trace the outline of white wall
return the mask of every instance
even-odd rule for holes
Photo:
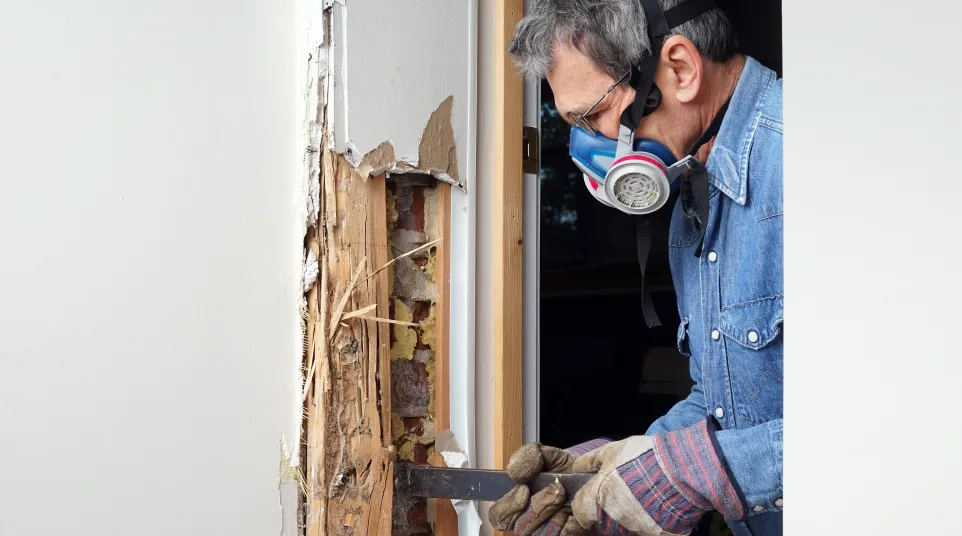
[[[784,3],[785,137],[785,186],[786,368],[785,524],[792,534],[848,535],[853,534],[893,535],[959,531],[951,513],[962,498],[962,431],[958,424],[962,367],[959,332],[962,298],[959,215],[962,190],[957,163],[960,145],[962,63],[958,56],[958,25],[962,12],[959,3],[927,0],[913,2],[837,0],[809,0]]]
[[[456,142],[459,179],[463,183],[474,170],[467,167],[474,155],[469,156],[475,134],[473,93],[475,84],[473,39],[476,28],[476,6],[469,0],[416,0],[403,2],[376,0],[357,0],[333,5],[332,73],[334,78],[333,94],[330,102],[335,150],[344,153],[348,147],[358,154],[349,157],[358,159],[387,140],[393,144],[397,160],[416,165],[419,159],[419,146],[430,115],[449,96],[453,97],[451,123]]]
[[[298,410],[296,370],[300,357],[297,315],[300,198],[298,125],[303,71],[293,4],[268,0],[131,2],[111,0],[78,3],[58,0],[8,5],[0,22],[0,260],[0,533],[31,535],[271,535],[281,533],[278,483],[281,436],[296,438]]]
[[[494,252],[494,198],[493,179],[495,171],[494,150],[495,136],[494,123],[494,73],[496,54],[493,45],[495,26],[494,2],[480,2],[478,22],[478,106],[477,187],[476,318],[476,374],[475,379],[477,414],[476,426],[477,458],[478,467],[489,468],[494,467],[494,349],[493,345],[494,327],[493,318]],[[488,521],[489,503],[478,503],[483,523],[481,534],[486,536],[494,533]]]

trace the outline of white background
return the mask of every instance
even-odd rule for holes
[[[262,0],[144,3],[98,0],[92,3],[21,3],[0,17],[0,458],[0,534],[264,535],[281,531],[277,480],[279,439],[296,431],[298,342],[295,298],[299,273],[299,126],[304,69],[296,40],[303,27],[290,4]],[[962,145],[957,28],[962,8],[948,2],[784,1],[786,241],[786,534],[910,534],[958,531],[949,517],[961,497],[960,358],[959,207],[962,190],[955,160]],[[484,408],[490,389],[488,321],[478,314],[478,464],[490,457],[490,418]],[[485,235],[490,97],[479,91],[479,260]],[[490,83],[491,59],[484,51],[492,25],[489,4],[479,6],[479,85]],[[479,311],[485,307],[489,268],[479,262]]]
[[[786,351],[785,384],[786,534],[852,535],[957,534],[961,530],[953,515],[962,496],[962,429],[959,424],[962,390],[960,244],[959,220],[962,185],[959,169],[962,115],[958,20],[962,19],[962,6],[947,1],[786,0],[783,5],[784,34]]]
[[[300,349],[296,300],[300,270],[298,132],[307,55],[299,56],[294,3],[267,0],[130,2],[118,0],[5,3],[0,20],[0,414],[0,535],[182,536],[276,536],[282,529],[278,482],[281,437],[296,443]]]

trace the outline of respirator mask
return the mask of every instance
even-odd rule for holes
[[[651,214],[664,206],[673,192],[679,187],[677,179],[685,172],[701,164],[692,156],[704,142],[700,140],[687,156],[677,161],[669,149],[657,141],[645,139],[635,139],[634,134],[640,120],[658,108],[661,100],[660,92],[653,82],[661,47],[670,30],[714,8],[713,0],[689,0],[667,11],[662,12],[659,0],[642,0],[648,26],[652,51],[637,65],[632,67],[630,82],[636,92],[634,102],[622,114],[618,138],[614,140],[577,126],[572,126],[569,144],[569,155],[583,174],[586,187],[595,198],[606,205],[632,215]]]
[[[656,141],[645,139],[625,139],[624,143],[597,134],[593,135],[576,125],[570,132],[569,153],[574,162],[583,173],[584,183],[590,193],[601,203],[629,214],[641,215],[653,213],[665,205],[671,194],[677,191],[679,184],[678,177],[691,166],[692,160],[690,156],[678,162],[668,148]]]
[[[632,66],[630,84],[635,90],[635,98],[631,105],[622,113],[617,141],[575,125],[571,128],[569,155],[583,174],[586,187],[595,198],[604,204],[637,217],[638,260],[642,276],[642,301],[644,318],[649,327],[661,325],[652,303],[649,290],[644,285],[644,275],[652,241],[652,214],[664,206],[674,193],[678,193],[685,216],[691,219],[695,228],[703,236],[693,253],[700,258],[708,217],[710,197],[707,168],[693,157],[700,147],[717,134],[728,106],[727,101],[717,113],[711,124],[685,157],[677,161],[669,149],[657,141],[645,139],[635,139],[635,132],[641,119],[657,109],[661,101],[661,94],[653,80],[663,44],[670,30],[703,14],[715,7],[713,0],[688,0],[666,11],[662,10],[659,0],[640,0],[647,22],[651,51],[636,65]],[[578,122],[590,129],[582,114]],[[619,84],[630,73],[626,73],[615,85]]]

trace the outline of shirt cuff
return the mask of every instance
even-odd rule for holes
[[[749,510],[743,493],[733,477],[730,467],[720,448],[715,433],[721,428],[716,420],[709,416],[690,427],[667,433],[652,436],[654,443],[654,455],[669,480],[680,493],[688,497],[696,504],[709,503],[727,519],[742,520],[746,518]]]

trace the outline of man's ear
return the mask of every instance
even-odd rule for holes
[[[695,46],[688,38],[678,35],[671,35],[665,42],[663,46],[660,61],[666,75],[670,77],[668,81],[672,88],[678,101],[684,103],[688,103],[695,99],[699,91],[703,76],[703,65],[701,55]]]

